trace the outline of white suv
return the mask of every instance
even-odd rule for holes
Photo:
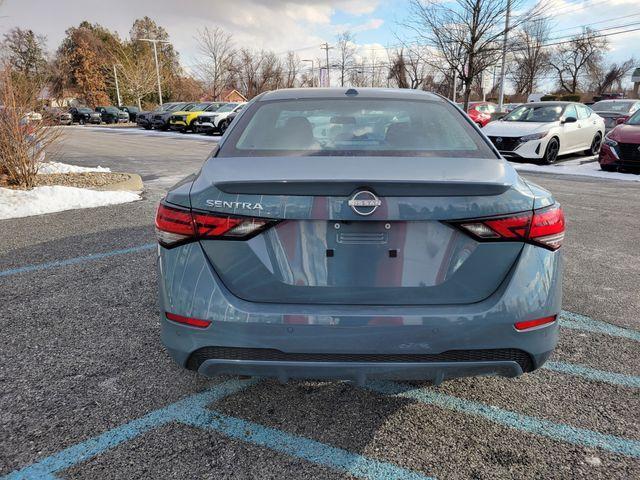
[[[227,121],[228,117],[232,114],[240,111],[246,104],[246,102],[240,103],[228,103],[222,106],[216,111],[199,115],[196,120],[194,120],[195,131],[200,132],[205,132],[211,134],[216,132],[223,133],[230,122]]]

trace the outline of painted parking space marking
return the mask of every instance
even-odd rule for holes
[[[640,331],[620,327],[582,315],[567,311],[561,311],[559,323],[561,327],[570,329],[586,331],[594,333],[602,333],[611,336],[625,338],[636,341],[640,341]]]
[[[67,448],[20,470],[14,472],[3,478],[8,480],[27,479],[55,478],[55,473],[90,459],[146,432],[177,420],[191,409],[200,408],[256,384],[259,380],[230,380],[219,384],[204,392],[193,395],[161,409],[151,412],[144,416],[115,428],[93,438]]]
[[[482,417],[492,422],[524,432],[544,436],[555,440],[573,444],[584,447],[598,448],[630,457],[640,458],[640,441],[625,438],[576,427],[539,418],[515,412],[473,401],[437,392],[429,388],[416,388],[409,385],[393,382],[370,382],[364,387],[378,393],[412,399],[424,404],[431,405],[458,412]]]
[[[99,260],[116,256],[137,253],[154,249],[158,245],[155,243],[149,243],[129,248],[113,250],[107,252],[97,253],[50,262],[19,267],[0,271],[0,277],[12,276],[18,274],[50,269],[73,265],[82,264],[87,262]]]
[[[259,378],[250,380],[230,380],[217,385],[204,392],[193,395],[168,406],[150,413],[81,443],[74,445],[4,477],[5,480],[31,479],[53,480],[57,478],[55,474],[92,458],[114,448],[147,432],[172,422],[179,423],[204,429],[214,430],[226,436],[283,453],[353,475],[360,478],[375,480],[384,480],[390,478],[402,480],[435,480],[419,473],[404,469],[394,464],[373,459],[316,441],[235,417],[227,416],[205,407],[232,394],[238,393],[250,386],[259,383]]]
[[[238,418],[224,415],[215,411],[204,409],[195,410],[182,421],[196,427],[214,430],[230,437],[264,447],[292,456],[344,472],[356,477],[370,479],[426,480],[432,478],[413,471],[407,470],[393,464],[376,460],[316,441]]]
[[[552,361],[547,361],[542,368],[560,373],[581,377],[588,380],[634,388],[640,388],[640,376],[634,376],[595,369],[581,365],[566,362]]]

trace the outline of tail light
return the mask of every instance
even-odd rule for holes
[[[564,239],[565,227],[564,213],[560,205],[556,204],[542,209],[505,216],[466,220],[454,224],[480,241],[521,241],[541,246],[551,250],[559,249]]]
[[[156,234],[159,244],[168,247],[200,239],[237,239],[244,240],[248,239],[276,223],[276,220],[248,217],[230,216],[230,215],[200,212],[169,206],[161,202],[158,207],[155,220]]]
[[[523,331],[532,329],[544,326],[552,323],[556,321],[557,315],[552,315],[554,316],[550,316],[533,320],[522,321],[514,324],[515,329],[519,331]]]

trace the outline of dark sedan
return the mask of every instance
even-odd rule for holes
[[[605,121],[606,133],[613,129],[617,125],[623,123],[637,111],[640,110],[640,100],[616,99],[609,100],[604,100],[596,102],[591,107],[600,117],[604,118]]]
[[[136,106],[125,106],[121,107],[121,110],[128,113],[129,117],[129,121],[134,122],[136,122],[137,115],[139,114],[141,110]]]

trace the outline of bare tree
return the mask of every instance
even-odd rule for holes
[[[344,86],[346,78],[348,78],[348,71],[354,63],[356,48],[354,43],[355,39],[354,35],[350,31],[346,31],[338,35],[337,44],[336,49],[337,47],[338,56],[337,65],[340,72],[340,76],[341,86]]]
[[[591,80],[590,89],[594,91],[598,94],[601,94],[611,90],[615,85],[618,89],[622,89],[622,80],[635,65],[636,63],[635,59],[632,58],[624,62],[618,63],[612,63],[608,65],[603,65],[601,62],[594,65],[590,72]]]
[[[558,78],[559,87],[566,92],[573,94],[577,92],[581,83],[581,76],[588,74],[598,67],[603,60],[604,54],[608,47],[608,43],[606,38],[599,36],[592,30],[588,28],[582,33],[575,36],[569,41],[558,45],[551,55],[550,64],[557,74]]]
[[[50,146],[59,140],[62,130],[58,127],[49,124],[47,118],[40,120],[33,119],[31,114],[36,108],[39,89],[29,77],[16,71],[9,66],[4,66],[0,73],[0,104],[2,108],[0,112],[0,179],[12,185],[24,188],[34,188],[40,161],[44,158],[45,152]]]
[[[218,27],[211,29],[206,27],[201,31],[199,31],[196,39],[198,43],[199,50],[203,57],[202,61],[197,65],[196,69],[200,78],[207,87],[212,97],[217,100],[223,90],[228,86],[230,79],[230,73],[232,72],[234,59],[236,53],[233,44],[231,35]]]
[[[233,73],[237,87],[247,98],[251,98],[265,91],[284,87],[289,80],[285,72],[285,67],[280,59],[274,52],[261,50],[255,52],[248,49],[241,49],[238,54]]]
[[[406,88],[417,89],[422,88],[427,75],[428,65],[423,59],[423,53],[419,50],[413,48],[406,50],[402,48],[391,55],[389,70],[389,79],[393,79],[399,88]]]
[[[449,2],[443,2],[439,0],[410,0],[412,18],[407,24],[425,44],[431,47],[435,54],[430,60],[434,67],[461,79],[464,90],[464,103],[467,108],[472,89],[474,79],[490,66],[496,63],[501,54],[501,39],[505,33],[505,18],[510,5],[512,12],[523,11],[518,15],[514,15],[510,24],[510,30],[518,27],[523,23],[538,17],[544,8],[539,4],[528,10],[522,10],[524,0],[453,0]]]
[[[537,19],[524,23],[514,36],[512,52],[513,58],[510,68],[510,75],[515,87],[516,94],[528,96],[536,89],[540,77],[550,70],[549,59],[550,51],[544,46],[549,37],[550,29],[549,19],[545,18],[537,18]]]
[[[120,84],[124,94],[124,99],[129,98],[133,99],[139,108],[142,109],[142,99],[148,95],[154,93],[156,89],[156,75],[154,59],[150,56],[146,50],[138,48],[139,44],[137,41],[124,44],[116,44],[113,49],[112,53],[114,65],[120,77]]]
[[[291,88],[295,87],[297,79],[300,69],[300,59],[294,52],[290,51],[287,55],[285,62],[284,81],[284,88]]]

